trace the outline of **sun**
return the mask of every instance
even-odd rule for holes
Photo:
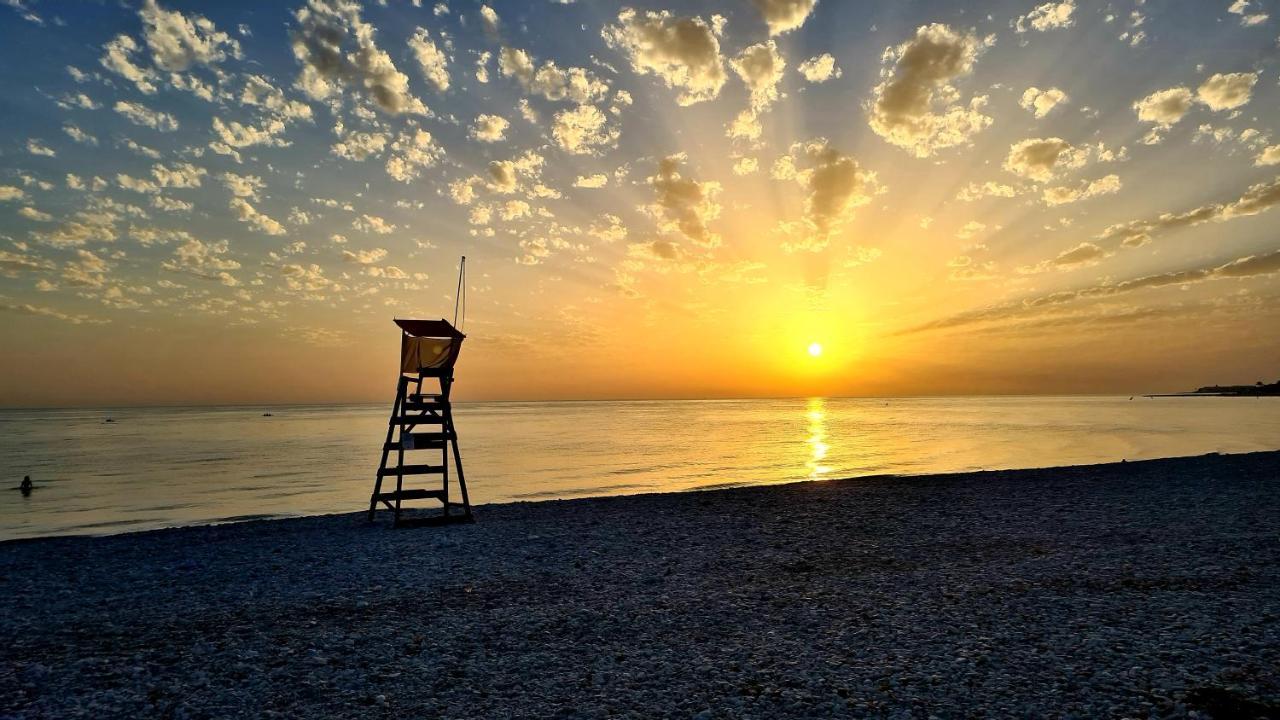
[[[808,347],[808,352],[810,356],[816,357],[820,356],[823,350],[822,345],[817,342],[812,342]]]

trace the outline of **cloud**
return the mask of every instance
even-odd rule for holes
[[[681,173],[681,166],[688,158],[682,153],[668,156],[659,161],[656,174],[648,178],[648,182],[655,191],[656,198],[654,203],[646,207],[646,212],[656,219],[662,232],[679,232],[699,247],[710,248],[720,245],[720,236],[709,229],[708,224],[718,217],[722,209],[716,199],[721,190],[720,184],[713,181],[700,182]]]
[[[1019,176],[1041,182],[1047,182],[1065,170],[1079,169],[1088,163],[1095,149],[1089,146],[1076,147],[1059,137],[1026,139],[1012,145],[1003,165],[1004,169]]]
[[[401,134],[393,143],[385,165],[387,174],[397,181],[407,183],[418,177],[422,168],[433,166],[444,156],[444,152],[428,131],[418,128]]]
[[[257,230],[268,235],[283,235],[287,232],[283,225],[270,217],[257,211],[248,201],[243,198],[233,196],[230,201],[230,206],[239,221],[248,223]]]
[[[976,324],[1005,321],[1035,314],[1081,300],[1110,298],[1142,290],[1174,286],[1183,286],[1224,279],[1240,279],[1280,274],[1280,249],[1260,254],[1245,256],[1231,261],[1177,271],[1142,276],[1116,283],[1105,282],[1072,290],[1061,291],[996,305],[952,315],[907,329],[901,335],[943,329],[951,329]],[[1065,264],[1089,262],[1098,258],[1097,251],[1090,247],[1080,246],[1057,257],[1068,259]]]
[[[258,107],[262,107],[284,120],[311,120],[313,115],[311,107],[305,103],[286,98],[283,91],[276,87],[266,78],[259,75],[249,74],[244,76],[245,84],[239,97],[241,104]]]
[[[210,243],[206,243],[194,237],[188,237],[187,241],[177,247],[172,258],[162,262],[161,268],[166,271],[185,274],[202,279],[216,281],[228,286],[235,286],[240,283],[227,271],[238,269],[241,264],[235,260],[224,256],[229,252],[229,243],[225,240]]]
[[[95,146],[99,144],[96,137],[84,131],[74,124],[67,123],[63,125],[63,131],[76,142]]]
[[[726,79],[718,40],[725,20],[715,15],[710,24],[699,17],[677,17],[668,11],[649,11],[642,14],[631,8],[625,8],[617,15],[618,24],[605,26],[602,35],[607,44],[625,54],[635,72],[642,75],[651,74],[661,79],[668,88],[679,90],[677,104],[687,106],[716,98]]]
[[[0,311],[10,312],[27,315],[49,317],[76,325],[87,323],[102,324],[109,322],[109,320],[97,319],[87,315],[79,314],[74,315],[62,312],[46,306],[38,306],[26,303],[0,303]]]
[[[1046,188],[1043,192],[1042,198],[1045,203],[1052,206],[1070,203],[1103,195],[1118,193],[1121,188],[1121,180],[1114,173],[1092,181],[1083,181],[1076,186],[1063,186]]]
[[[471,137],[482,142],[498,142],[504,139],[505,132],[510,126],[509,122],[500,116],[488,114],[479,114],[470,130]]]
[[[737,159],[732,168],[735,175],[742,176],[757,172],[759,167],[757,158],[752,157],[746,157]]]
[[[761,14],[767,25],[770,36],[781,34],[801,27],[812,12],[818,0],[751,0],[753,4]]]
[[[266,186],[261,177],[250,175],[239,175],[225,171],[220,177],[223,185],[236,197],[257,201],[259,192]]]
[[[981,39],[972,33],[960,33],[941,23],[918,27],[915,37],[897,46],[886,49],[881,76],[885,79],[873,90],[873,98],[868,109],[871,128],[885,140],[906,150],[916,157],[927,157],[942,149],[968,143],[973,136],[990,125],[993,120],[981,112],[986,102],[986,96],[974,97],[967,106],[960,103],[959,94],[951,83],[970,74],[979,56],[994,41],[990,38]]]
[[[27,140],[26,147],[28,153],[38,156],[51,157],[56,157],[57,152],[42,143],[44,142],[37,139],[32,138]]]
[[[526,51],[516,48],[502,47],[499,57],[499,71],[503,77],[514,77],[527,92],[541,96],[551,101],[566,101],[582,104],[592,103],[604,98],[609,92],[609,85],[585,69],[572,67],[562,69],[553,61],[547,61],[540,68]]]
[[[599,173],[588,176],[578,176],[573,184],[574,187],[579,188],[597,189],[605,187],[608,183],[608,176],[602,173]]]
[[[19,209],[18,214],[23,217],[36,222],[51,222],[54,218],[47,213],[30,206],[26,206]]]
[[[388,222],[384,219],[380,217],[366,214],[362,214],[352,222],[352,227],[357,230],[364,232],[384,235],[392,232],[396,230],[396,225]]]
[[[144,36],[156,66],[164,70],[176,72],[185,71],[194,64],[211,65],[224,61],[229,53],[232,57],[241,58],[240,44],[224,32],[218,31],[213,22],[200,15],[184,16],[181,12],[165,10],[159,7],[154,0],[146,0],[139,13],[144,25]]]
[[[857,208],[867,204],[875,194],[884,191],[874,173],[861,168],[854,159],[831,147],[826,139],[817,139],[804,143],[796,143],[790,150],[792,172],[784,174],[801,186],[805,193],[803,221],[800,226],[785,222],[780,228],[788,238],[783,245],[785,251],[817,251],[826,247],[837,232],[852,219]]]
[[[1072,27],[1073,21],[1072,16],[1076,8],[1074,0],[1063,0],[1059,2],[1049,2],[1036,7],[1029,13],[1019,17],[1010,24],[1017,33],[1025,33],[1032,30],[1042,32],[1053,29]]]
[[[736,57],[730,61],[730,66],[743,81],[750,93],[749,107],[741,113],[729,127],[728,133],[730,137],[742,139],[757,139],[762,131],[757,117],[778,99],[777,86],[783,75],[786,65],[785,61],[778,52],[774,41],[748,46]]]
[[[1237,73],[1223,74],[1219,73],[1212,76],[1203,82],[1196,91],[1199,101],[1214,111],[1218,111],[1238,108],[1249,102],[1252,90],[1258,78],[1257,73]]]
[[[842,77],[842,70],[836,66],[835,58],[829,52],[810,58],[799,65],[798,70],[809,83],[821,83]]]
[[[1269,19],[1269,15],[1264,12],[1251,12],[1250,10],[1254,3],[1250,0],[1235,0],[1228,8],[1228,12],[1239,16],[1240,25],[1247,27],[1255,26],[1265,22]]]
[[[375,249],[357,251],[343,250],[342,255],[346,262],[365,265],[370,265],[379,262],[388,256],[388,250],[381,248],[373,248]]]
[[[203,177],[208,173],[205,169],[189,163],[176,163],[169,166],[158,164],[152,165],[152,175],[160,187],[175,188],[196,188],[201,186]]]
[[[105,53],[100,59],[100,63],[103,67],[132,82],[138,90],[144,94],[155,94],[158,77],[153,70],[134,64],[132,57],[140,48],[136,41],[128,35],[120,34],[103,46]]]
[[[483,27],[486,33],[492,36],[496,36],[499,33],[500,19],[497,13],[489,5],[482,5],[479,11]]]
[[[572,154],[591,154],[598,148],[615,144],[620,134],[616,128],[607,128],[607,116],[592,105],[581,105],[574,109],[560,111],[554,116],[552,124],[552,135],[559,147]]]
[[[1255,159],[1254,165],[1258,166],[1267,166],[1280,164],[1280,144],[1269,146],[1263,149]]]
[[[1025,91],[1020,100],[1021,107],[1034,114],[1037,119],[1045,117],[1056,107],[1069,101],[1067,94],[1058,88],[1049,88],[1044,90],[1034,87],[1030,87]]]
[[[376,108],[391,114],[427,114],[427,108],[409,92],[408,77],[397,69],[391,57],[375,44],[376,29],[361,19],[361,4],[347,0],[308,0],[307,5],[293,12],[297,25],[291,33],[291,45],[295,57],[303,66],[296,85],[313,100],[325,100],[349,88],[371,101]],[[353,46],[348,53],[345,46]]]
[[[0,185],[0,201],[15,201],[24,199],[26,195],[22,189],[14,186],[4,185]]]
[[[136,125],[147,127],[163,132],[173,132],[179,128],[179,123],[175,117],[167,113],[159,111],[154,111],[140,104],[127,101],[117,101],[114,106],[114,110]]]
[[[389,137],[384,133],[352,132],[331,146],[331,151],[336,155],[345,159],[356,161],[362,161],[382,153],[386,147]]]
[[[1145,244],[1159,235],[1172,230],[1199,225],[1211,221],[1223,221],[1263,213],[1280,203],[1280,176],[1271,181],[1252,185],[1236,201],[1203,205],[1181,213],[1165,213],[1153,219],[1129,222],[1110,226],[1098,237],[1103,240],[1118,241],[1123,247],[1137,247]]]
[[[1153,123],[1162,127],[1169,127],[1181,120],[1192,107],[1193,99],[1191,91],[1184,87],[1175,87],[1155,92],[1135,102],[1133,106],[1138,116],[1141,121]]]
[[[440,92],[448,90],[450,82],[447,66],[447,57],[433,42],[427,29],[418,27],[408,42],[410,48],[424,77]]]
[[[959,191],[956,199],[965,202],[972,202],[987,197],[998,197],[1009,198],[1017,196],[1017,190],[1009,185],[993,181],[987,181],[983,183],[971,182]]]

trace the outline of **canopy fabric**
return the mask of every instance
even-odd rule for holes
[[[416,373],[422,369],[442,369],[450,367],[456,359],[458,346],[462,341],[427,337],[405,337],[402,341],[402,354],[401,373]]]
[[[459,331],[450,323],[443,319],[437,320],[415,319],[397,319],[393,321],[409,335],[413,337],[449,338],[463,339],[465,335]]]

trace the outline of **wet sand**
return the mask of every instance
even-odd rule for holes
[[[1280,452],[1052,469],[834,481],[674,494],[482,506],[475,525],[394,530],[354,514],[176,529],[98,538],[58,538],[0,544],[0,717],[457,717],[1217,717],[1280,714]]]

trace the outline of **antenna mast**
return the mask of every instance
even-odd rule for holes
[[[465,323],[465,296],[466,288],[464,280],[465,278],[465,266],[466,256],[461,256],[457,289],[455,293],[455,302],[454,327],[461,329],[458,324],[459,312],[459,308],[461,305],[463,325]]]

